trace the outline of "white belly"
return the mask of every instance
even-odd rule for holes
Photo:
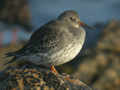
[[[75,45],[71,44],[69,46],[56,53],[56,54],[52,56],[53,61],[51,62],[55,64],[53,65],[58,65],[63,64],[70,61],[77,56],[80,51],[82,47],[82,45],[80,44],[73,44]]]

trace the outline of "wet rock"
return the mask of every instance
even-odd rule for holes
[[[85,84],[77,79],[74,78],[69,76],[69,77],[68,79],[68,75],[64,74],[60,75],[55,75],[55,74],[51,72],[47,69],[40,68],[36,66],[31,66],[33,65],[29,66],[26,65],[20,68],[15,68],[17,67],[7,69],[0,77],[0,90],[95,90],[89,87]]]

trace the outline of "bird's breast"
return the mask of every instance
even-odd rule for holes
[[[51,55],[51,56],[52,61],[49,61],[55,65],[58,65],[63,64],[70,61],[77,56],[81,49],[83,45],[84,41],[82,43],[77,41],[73,41],[75,42],[71,42],[71,44],[70,44],[59,51]]]

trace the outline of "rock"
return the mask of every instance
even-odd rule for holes
[[[1,0],[0,3],[0,20],[6,23],[11,24],[19,24],[24,27],[27,28],[25,29],[29,31],[27,32],[30,32],[31,28],[31,22],[30,24],[31,17],[29,9],[29,4],[28,6],[27,0],[11,0],[13,1],[9,0]],[[30,30],[28,30],[29,28]]]
[[[119,90],[120,88],[120,66],[120,45],[120,21],[113,20],[105,26],[104,30],[101,35],[95,47],[90,49],[87,49],[91,52],[87,55],[82,57],[82,61],[78,67],[78,69],[74,75],[78,77],[78,78],[86,83],[86,84],[91,85],[95,88],[97,88],[101,90]]]
[[[29,66],[25,65],[20,68],[16,67],[7,69],[6,70],[1,76],[0,74],[0,90],[94,90],[82,82],[77,79],[74,78],[69,76],[69,79],[67,74],[57,75],[56,75],[48,70],[48,69],[37,67],[39,66],[31,66],[33,65]]]

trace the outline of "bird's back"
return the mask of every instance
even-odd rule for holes
[[[65,24],[58,21],[54,20],[55,21],[51,21],[41,27],[36,31],[33,33],[30,39],[26,45],[21,49],[15,52],[12,52],[15,54],[10,54],[12,57],[12,55],[15,56],[22,56],[38,53],[45,53],[51,50],[55,50],[58,51],[66,46],[72,42],[70,41],[74,38],[72,38],[72,34],[69,33],[68,27],[65,26],[67,25],[63,25]]]

